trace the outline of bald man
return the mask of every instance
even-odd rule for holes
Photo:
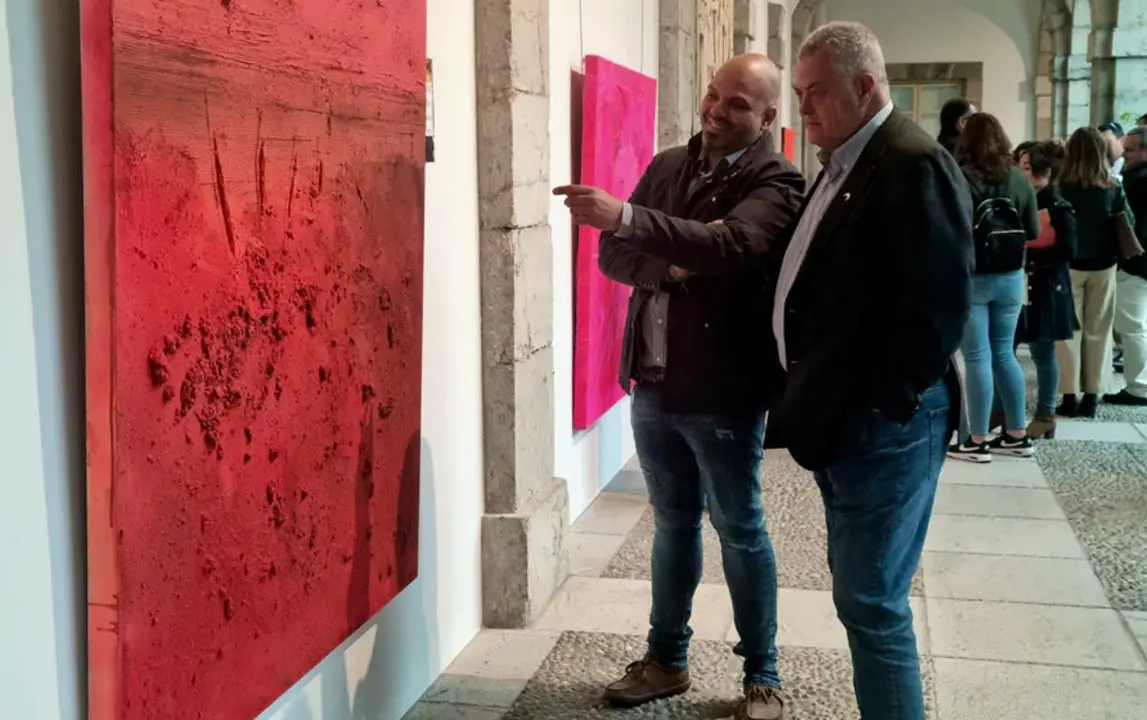
[[[652,560],[652,610],[647,654],[626,667],[622,678],[606,688],[605,699],[617,706],[632,706],[685,692],[691,684],[687,663],[692,599],[702,574],[702,498],[708,501],[711,523],[720,535],[723,564],[741,642],[735,651],[744,658],[744,718],[774,720],[785,715],[776,655],[776,568],[772,545],[765,528],[759,479],[768,406],[779,391],[780,370],[775,368],[776,348],[768,327],[773,292],[764,269],[778,233],[794,218],[803,198],[804,179],[776,150],[770,134],[780,89],[779,70],[764,56],[742,54],[719,68],[701,103],[701,132],[683,146],[663,151],[654,158],[627,203],[586,185],[558,187],[577,222],[601,229],[598,266],[607,277],[632,287],[620,371],[621,386],[633,395],[631,415],[636,446],[654,511],[655,536]]]

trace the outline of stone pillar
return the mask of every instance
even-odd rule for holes
[[[1096,124],[1115,119],[1128,124],[1147,111],[1147,4],[1144,0],[1092,0],[1092,29],[1090,41],[1090,53],[1092,61],[1092,121]]]
[[[1070,55],[1066,59],[1064,76],[1067,87],[1066,92],[1066,120],[1065,135],[1069,136],[1078,128],[1091,123],[1091,67],[1087,52],[1091,26],[1091,0],[1076,0],[1073,12]]]
[[[548,123],[548,0],[475,0],[475,41],[477,60],[478,179],[480,206],[480,267],[481,271],[485,513],[482,522],[483,623],[488,628],[524,628],[539,616],[568,574],[568,557],[563,541],[568,527],[568,496],[564,480],[554,478],[553,352],[552,341],[552,250],[548,217],[550,202]]]
[[[700,91],[707,87],[718,67],[734,55],[734,23],[733,0],[696,0],[697,20],[696,88]]]
[[[742,54],[750,52],[760,52],[756,44],[758,40],[755,24],[758,15],[757,0],[733,0],[733,54]]]
[[[785,29],[785,17],[786,9],[784,3],[767,2],[767,33],[766,54],[781,71],[788,67],[790,58],[789,42],[791,33],[786,36]]]
[[[697,8],[696,0],[659,0],[658,147],[663,149],[683,144],[698,130],[696,122],[700,93],[696,85]]]
[[[778,116],[773,128],[774,141],[778,149],[782,149],[782,130],[786,125],[794,128],[799,125],[799,118],[793,109],[791,85],[791,75],[788,70],[790,57],[789,42],[791,38],[791,29],[786,26],[786,9],[783,3],[768,2],[766,6],[767,20],[767,37],[765,53],[781,72],[782,81],[778,103]]]
[[[1053,65],[1053,40],[1051,30],[1045,27],[1039,33],[1039,45],[1033,91],[1036,111],[1035,123],[1033,139],[1045,139],[1053,136],[1054,115],[1053,94],[1053,84],[1051,78],[1051,72]]]
[[[1070,60],[1072,30],[1069,17],[1062,19],[1061,23],[1051,30],[1052,37],[1053,55],[1050,68],[1052,81],[1052,128],[1051,137],[1065,139],[1073,129],[1069,129],[1068,122],[1069,90],[1069,73],[1068,68]]]
[[[792,12],[791,25],[791,66],[795,69],[800,49],[805,39],[813,29],[826,22],[827,10],[822,0],[799,0]],[[807,142],[798,115],[800,106],[793,94],[793,124],[797,131],[797,165],[810,181],[820,172],[821,166],[817,156],[818,149]]]

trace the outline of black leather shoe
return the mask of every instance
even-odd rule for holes
[[[1098,397],[1094,394],[1085,394],[1078,408],[1078,417],[1091,418],[1095,418],[1097,413]]]
[[[1064,395],[1062,404],[1057,407],[1056,412],[1058,416],[1070,418],[1076,417],[1079,412],[1079,404],[1077,396],[1073,395]]]

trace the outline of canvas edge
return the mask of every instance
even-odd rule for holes
[[[583,432],[593,427],[596,422],[627,396],[614,376],[608,380],[614,389],[612,400],[603,407],[597,407],[588,396],[589,374],[579,374],[578,370],[587,351],[585,347],[587,340],[580,331],[586,327],[584,319],[580,324],[577,318],[588,318],[588,293],[578,291],[593,281],[579,276],[574,287],[575,293],[573,379],[573,430]],[[596,89],[600,73],[604,70],[627,77],[635,83],[648,85],[653,101],[652,123],[650,133],[652,141],[650,157],[644,161],[647,166],[657,154],[656,141],[656,126],[657,79],[599,55],[586,55],[583,60],[583,113],[593,105],[585,101],[591,90]],[[581,181],[595,170],[594,155],[598,138],[590,130],[592,123],[584,121],[582,129]],[[600,235],[595,229],[578,226],[578,266],[583,252],[593,253],[595,249],[591,244],[595,239],[599,241]],[[602,276],[604,282],[615,282]]]
[[[591,427],[597,418],[591,418],[589,391],[589,374],[578,368],[588,367],[588,325],[591,312],[589,291],[592,279],[579,272],[575,274],[574,295],[574,320],[572,397],[572,424],[574,432],[583,432]],[[579,182],[593,175],[595,168],[595,154],[598,140],[589,117],[593,105],[586,101],[597,88],[599,64],[604,59],[599,56],[587,55],[583,61],[582,108],[583,115]],[[600,244],[600,232],[590,226],[576,225],[578,237],[575,271],[587,264],[593,265],[591,272],[600,272],[595,263],[590,262],[594,254],[593,242]]]
[[[121,680],[122,661],[118,617],[119,574],[114,501],[114,429],[112,407],[114,320],[114,253],[115,197],[113,80],[113,13],[111,0],[81,0],[81,69],[84,207],[84,257],[87,496],[88,692],[90,720],[115,720],[121,716],[122,693]]]

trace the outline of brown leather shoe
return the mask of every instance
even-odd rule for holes
[[[778,690],[765,686],[748,686],[745,691],[745,702],[741,718],[745,720],[785,720],[788,716],[784,698]]]
[[[1056,417],[1042,417],[1036,416],[1028,426],[1026,434],[1033,439],[1046,439],[1050,440],[1055,438],[1057,422]]]
[[[690,688],[691,682],[688,670],[673,671],[650,659],[646,658],[630,664],[621,679],[607,686],[604,692],[604,701],[616,707],[632,707],[656,700],[682,694]]]

